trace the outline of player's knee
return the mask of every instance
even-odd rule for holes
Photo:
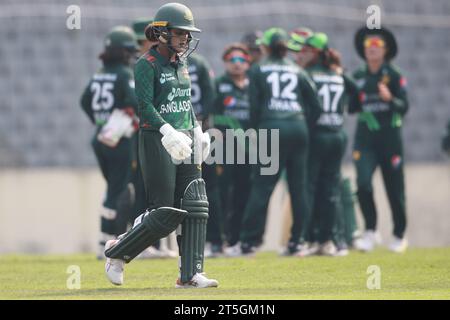
[[[209,205],[207,196],[205,183],[203,179],[199,178],[192,181],[185,189],[183,197],[181,201],[181,209],[188,211],[188,217],[208,218],[208,211]]]

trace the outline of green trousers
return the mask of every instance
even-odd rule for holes
[[[97,140],[96,135],[95,135],[91,142],[93,149],[103,176],[106,180],[107,188],[106,195],[103,202],[104,207],[115,210],[117,209],[117,203],[120,196],[126,189],[131,173],[131,161],[132,157],[131,152],[132,144],[130,139],[126,138],[122,138],[116,147],[112,148],[103,144]],[[103,217],[101,219],[101,231],[108,234],[117,235],[121,233],[119,223],[120,225],[121,218],[116,216],[116,219],[107,219]]]
[[[190,182],[201,177],[201,166],[192,162],[191,164],[174,164],[170,156],[162,145],[161,140],[162,136],[158,131],[143,130],[139,130],[139,158],[148,204],[147,206],[150,210],[166,206],[180,208],[180,201],[184,194],[186,188]]]
[[[306,121],[298,120],[276,120],[261,122],[260,129],[279,129],[279,145],[271,149],[270,152],[279,152],[279,169],[277,173],[273,175],[261,175],[260,172],[262,165],[258,164],[254,166],[253,180],[249,198],[245,211],[243,219],[240,240],[244,243],[255,245],[260,245],[262,242],[267,216],[267,211],[270,198],[281,173],[285,168],[287,176],[288,188],[290,193],[293,215],[293,223],[291,229],[290,242],[297,242],[301,241],[300,236],[305,232],[304,228],[308,225],[309,215],[308,195],[306,182],[307,178],[306,172],[308,143],[308,129]],[[269,136],[268,141],[271,141]]]
[[[220,173],[219,178],[219,183],[222,206],[222,210],[224,214],[224,227],[226,240],[228,245],[231,246],[235,245],[239,240],[242,223],[245,207],[248,201],[250,192],[251,184],[250,180],[252,167],[249,163],[249,155],[247,151],[245,154],[245,163],[238,164],[238,153],[244,152],[240,143],[236,137],[234,143],[234,152],[233,163],[217,165]],[[224,148],[224,160],[227,156],[226,148]],[[227,142],[224,138],[224,146],[226,146]]]
[[[221,246],[223,244],[224,234],[222,206],[220,194],[219,183],[217,174],[216,169],[216,164],[209,165],[205,163],[202,163],[202,176],[205,182],[206,186],[206,191],[208,199],[209,205],[209,216],[207,226],[206,241],[210,242],[215,245]]]
[[[323,243],[332,239],[335,228],[338,219],[340,200],[340,195],[341,165],[347,142],[347,137],[344,130],[335,131],[324,128],[314,130],[310,139],[310,146],[308,164],[308,188],[310,196],[311,214],[311,224],[307,229],[310,235],[305,234],[303,237],[310,241],[316,241]]]
[[[373,195],[372,178],[375,171],[378,166],[380,167],[392,214],[393,222],[393,234],[399,238],[403,238],[406,227],[406,210],[405,199],[403,147],[402,145],[401,128],[383,127],[379,130],[375,131],[370,131],[364,124],[359,122],[356,131],[353,157],[357,173],[358,200],[364,217],[366,230],[376,230],[377,226],[377,213]]]

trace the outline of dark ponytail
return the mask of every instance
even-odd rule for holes
[[[288,49],[284,43],[282,42],[278,42],[268,48],[270,48],[270,55],[275,58],[279,59],[283,58],[287,55]]]
[[[326,47],[328,48],[323,49],[320,54],[320,58],[322,63],[325,67],[330,68],[331,65],[334,65],[341,66],[341,57],[338,51],[334,49]]]

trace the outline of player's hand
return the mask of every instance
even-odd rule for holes
[[[342,62],[341,55],[336,49],[330,48],[328,50],[329,60],[330,58],[330,64],[338,66],[342,66],[341,60]]]
[[[343,69],[341,59],[341,55],[336,49],[330,48],[327,51],[327,53],[329,57],[330,65],[330,69],[340,75],[343,74]]]
[[[393,97],[387,85],[381,82],[379,82],[378,85],[379,95],[382,100],[386,102],[390,102],[391,101]]]
[[[207,132],[203,132],[200,126],[198,126],[194,128],[194,143],[199,146],[197,148],[201,148],[202,156],[202,162],[206,160],[206,159],[209,155],[210,151],[210,137],[208,133]]]
[[[185,134],[176,130],[169,124],[164,124],[160,129],[160,131],[163,135],[161,141],[164,147],[174,160],[183,160],[190,156],[192,152],[191,146],[192,140]]]

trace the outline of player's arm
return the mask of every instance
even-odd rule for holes
[[[154,94],[154,83],[155,73],[154,69],[149,62],[141,58],[135,65],[135,92],[139,110],[139,117],[144,126],[148,126],[159,130],[166,122],[161,116],[153,104]]]
[[[88,86],[85,89],[82,95],[80,100],[80,104],[83,110],[86,114],[92,123],[95,124],[95,121],[91,104],[92,102],[92,97],[90,89],[90,87],[91,81]]]
[[[300,73],[299,78],[299,85],[301,93],[304,98],[305,104],[304,109],[305,107],[305,114],[308,124],[309,129],[312,129],[315,125],[320,116],[321,112],[321,107],[317,92],[316,86],[309,76],[305,73]]]
[[[136,113],[137,113],[138,105],[135,92],[135,82],[132,74],[128,73],[124,73],[122,77],[120,79],[120,86],[122,93],[123,102],[121,106],[119,106],[119,108],[124,109],[130,108]]]
[[[392,91],[392,100],[390,101],[390,105],[393,111],[402,114],[400,115],[405,115],[409,108],[409,104],[407,96],[406,85],[406,78],[399,73],[398,72],[394,78],[393,77],[392,84],[390,87]]]
[[[121,105],[118,107],[123,110],[126,114],[133,119],[132,125],[133,123],[134,130],[137,130],[139,125],[137,115],[138,109],[138,105],[135,92],[135,82],[132,74],[127,72],[120,77],[119,81],[121,93],[122,101]]]
[[[213,78],[213,73],[209,65],[205,62],[200,71],[199,85],[200,85],[202,95],[202,99],[201,103],[203,107],[203,119],[207,119],[207,118],[213,111],[213,106],[215,98],[215,88]]]
[[[348,101],[348,112],[351,114],[359,112],[363,111],[362,110],[362,109],[359,97],[359,89],[357,85],[352,77],[346,74],[342,74],[342,76],[344,80],[344,84],[345,92],[347,95],[349,100]]]
[[[260,118],[262,106],[261,96],[262,90],[259,86],[259,77],[261,76],[258,71],[259,66],[256,65],[250,68],[249,75],[249,94],[250,116],[250,124],[251,128],[258,128],[259,122],[260,122]]]

